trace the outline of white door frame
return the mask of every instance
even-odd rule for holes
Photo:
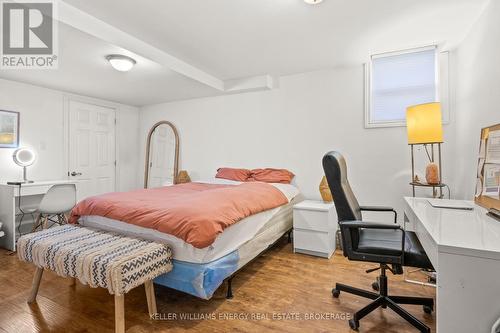
[[[115,114],[115,129],[114,133],[115,149],[115,182],[114,187],[117,192],[119,189],[119,173],[120,169],[119,164],[119,140],[118,142],[117,137],[119,118],[119,110],[120,106],[118,104],[98,99],[70,94],[65,94],[63,97],[63,135],[64,167],[66,178],[70,180],[69,171],[69,159],[70,155],[69,150],[69,119],[70,119],[69,115],[70,109],[69,107],[70,101],[80,102],[113,109]]]

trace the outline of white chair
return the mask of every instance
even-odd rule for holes
[[[33,232],[41,226],[43,230],[46,229],[49,221],[55,224],[61,225],[67,223],[65,213],[71,210],[76,204],[76,184],[58,184],[52,186],[43,197],[37,211],[39,214],[33,227]]]

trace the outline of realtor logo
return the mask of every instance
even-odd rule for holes
[[[32,1],[28,0],[21,2],[9,2],[1,0],[1,11],[2,43],[1,56],[2,56],[0,68],[5,69],[11,68],[16,69],[38,69],[57,68],[57,57],[56,52],[57,48],[56,37],[57,23],[55,16],[56,3],[51,0]]]

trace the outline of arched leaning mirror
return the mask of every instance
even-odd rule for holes
[[[173,124],[167,121],[160,121],[153,126],[149,132],[147,139],[145,167],[144,188],[151,188],[175,184],[178,171],[179,149],[179,138],[177,130]]]

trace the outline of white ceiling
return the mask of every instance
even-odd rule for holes
[[[459,42],[482,11],[487,0],[324,0],[320,5],[310,6],[299,0],[105,0],[64,0],[69,4],[157,48],[186,62],[219,79],[224,80],[267,74],[284,75],[360,63],[366,60],[369,54],[441,42],[449,49]],[[213,95],[225,93],[181,75],[135,54],[138,64],[132,71],[125,73],[114,72],[104,60],[106,54],[119,52],[120,48],[61,24],[60,31],[60,70],[30,71],[0,70],[0,77],[23,81],[135,105],[151,104],[166,101]]]
[[[110,44],[63,24],[59,24],[59,65],[57,70],[48,69],[44,70],[0,70],[0,77],[61,90],[83,95],[95,97],[131,105],[143,105],[159,103],[166,101],[214,95],[221,92],[159,65],[149,60]],[[129,72],[119,72],[113,69],[104,57],[107,55],[116,53],[132,56],[137,62],[136,67]]]

